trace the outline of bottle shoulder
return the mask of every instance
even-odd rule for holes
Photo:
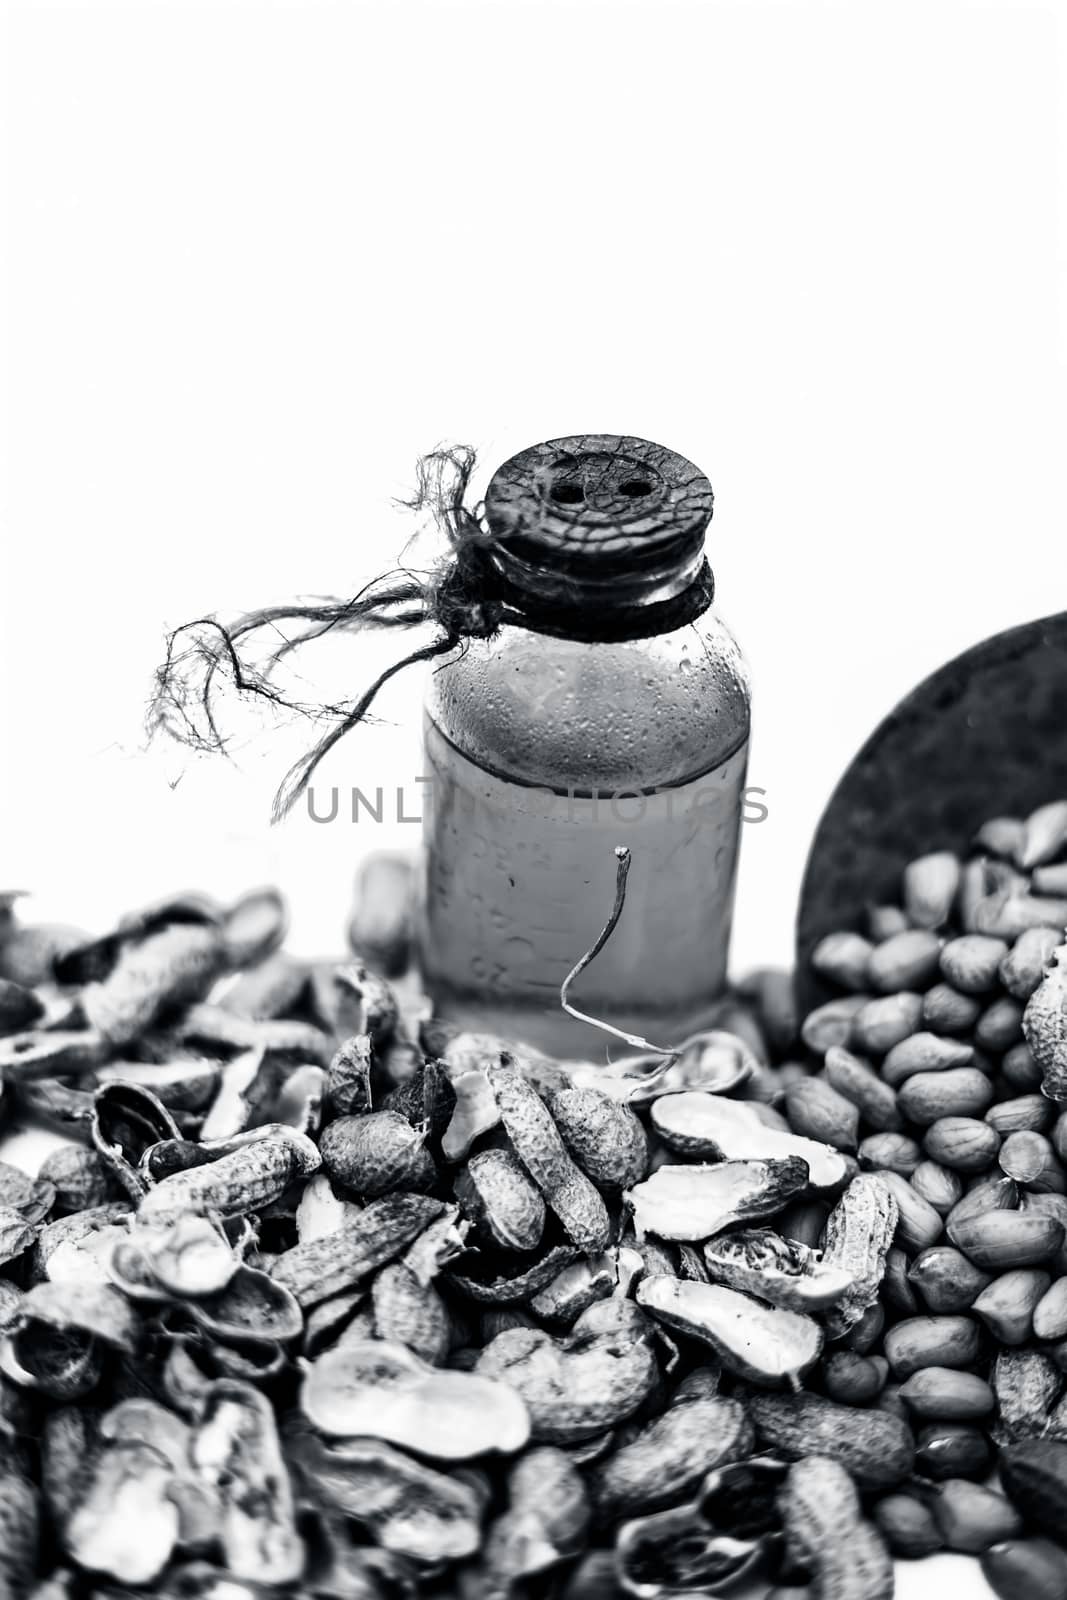
[[[644,788],[681,782],[721,763],[746,740],[749,728],[751,683],[739,646],[722,618],[711,609],[686,627],[650,639],[594,644],[551,637],[515,627],[504,627],[492,640],[471,642],[431,674],[426,710],[441,732],[470,760],[522,782],[560,788]]]

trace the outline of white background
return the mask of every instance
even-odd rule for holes
[[[736,964],[789,959],[792,915],[808,838],[837,775],[876,721],[921,676],[987,633],[1064,606],[1065,48],[1053,5],[605,3],[202,3],[8,3],[4,8],[10,125],[7,381],[0,879],[37,891],[37,910],[98,924],[131,901],[187,883],[229,889],[276,877],[294,898],[296,944],[320,952],[338,946],[355,857],[371,843],[415,843],[413,827],[266,825],[271,788],[302,737],[239,746],[240,765],[180,762],[138,750],[143,702],[165,629],[201,613],[353,588],[393,560],[410,527],[389,502],[411,488],[415,457],[442,439],[475,444],[485,473],[525,444],[574,431],[629,431],[673,446],[706,468],[717,492],[710,548],[723,608],[753,663],[757,718],[750,781],[766,789],[770,819],[745,831]],[[362,734],[322,782],[409,783],[418,773],[416,673],[382,701],[387,723]],[[327,663],[331,692],[356,692],[371,658],[351,646]]]

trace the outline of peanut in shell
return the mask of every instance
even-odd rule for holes
[[[1023,1020],[1025,1040],[1042,1074],[1042,1092],[1050,1099],[1057,1102],[1067,1099],[1067,945],[1060,945],[1054,954],[1052,965],[1027,1002]]]
[[[616,1190],[630,1187],[644,1177],[648,1167],[648,1142],[643,1125],[629,1107],[592,1088],[573,1087],[557,1090],[547,1098],[548,1107],[565,1146],[580,1169],[601,1189]]]
[[[508,1508],[489,1526],[484,1542],[484,1552],[476,1580],[478,1600],[509,1600],[521,1587],[564,1560],[580,1553],[587,1543],[589,1508],[584,1481],[577,1467],[564,1451],[554,1446],[538,1446],[518,1457],[507,1477]]]
[[[456,1180],[456,1193],[466,1213],[483,1225],[504,1248],[522,1251],[534,1250],[540,1242],[545,1223],[545,1206],[540,1192],[510,1150],[485,1150],[471,1157],[466,1167]]]
[[[993,1365],[990,1380],[996,1403],[996,1438],[1001,1444],[1024,1438],[1042,1435],[1048,1431],[1050,1414],[1065,1389],[1063,1375],[1049,1354],[1037,1349],[1000,1350]]]
[[[201,999],[228,963],[223,939],[217,927],[178,923],[161,928],[143,939],[124,947],[112,971],[101,983],[88,985],[81,1000],[89,1027],[98,1031],[115,1047],[134,1042],[150,1028],[165,1007]]]
[[[404,1345],[428,1365],[438,1365],[444,1361],[451,1343],[452,1327],[448,1311],[433,1282],[423,1282],[409,1264],[396,1260],[378,1270],[371,1283],[371,1302],[374,1314],[375,1335],[380,1340]]]
[[[914,1465],[914,1441],[907,1423],[887,1411],[839,1405],[813,1393],[785,1394],[754,1392],[745,1401],[760,1444],[785,1460],[796,1460],[808,1455],[833,1453],[863,1490],[892,1489],[909,1477]]]
[[[433,1187],[437,1177],[434,1161],[427,1148],[425,1135],[417,1129],[399,1112],[389,1110],[336,1118],[321,1134],[319,1150],[324,1169],[333,1180],[360,1195],[375,1198],[397,1190],[423,1192]]]
[[[571,1159],[544,1100],[516,1069],[505,1063],[487,1067],[487,1077],[496,1098],[504,1125],[515,1153],[563,1225],[565,1231],[577,1247],[594,1255],[604,1250],[610,1241],[610,1222],[604,1201],[593,1184]]]
[[[317,1146],[306,1136],[277,1124],[256,1130],[256,1136],[213,1161],[173,1173],[148,1190],[137,1211],[140,1219],[162,1225],[190,1212],[227,1217],[241,1216],[261,1209],[279,1198],[294,1179],[317,1171],[321,1160]]]
[[[371,1096],[370,1077],[373,1065],[373,1045],[368,1034],[357,1034],[345,1041],[330,1062],[327,1075],[326,1098],[334,1116],[347,1116],[371,1111]]]
[[[886,1179],[880,1174],[861,1174],[852,1181],[827,1218],[823,1244],[823,1266],[842,1270],[852,1278],[853,1284],[827,1314],[826,1323],[831,1337],[839,1337],[855,1325],[877,1299],[886,1266],[886,1258],[896,1233],[899,1217],[898,1204]]]
[[[375,1270],[397,1256],[426,1228],[446,1210],[440,1201],[418,1194],[396,1193],[372,1202],[349,1222],[329,1235],[295,1246],[277,1257],[270,1268],[273,1277],[288,1288],[305,1310],[358,1285]]]
[[[613,1452],[594,1470],[591,1480],[592,1496],[599,1516],[604,1522],[647,1513],[684,1502],[694,1495],[707,1474],[723,1463],[746,1458],[754,1448],[754,1435],[742,1403],[736,1399],[714,1397],[673,1404],[662,1416],[645,1425],[633,1440]]]
[[[558,1342],[541,1329],[517,1329],[499,1334],[478,1356],[475,1372],[516,1389],[529,1411],[534,1440],[569,1446],[616,1426],[634,1413],[651,1394],[659,1377],[651,1344],[631,1336],[607,1334]]]
[[[839,1459],[812,1455],[793,1464],[777,1500],[789,1548],[815,1576],[816,1592],[826,1600],[891,1600],[894,1589],[892,1559],[879,1531],[864,1520],[854,1480]]]

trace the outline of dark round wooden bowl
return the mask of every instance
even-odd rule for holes
[[[941,848],[964,851],[980,824],[994,815],[1024,816],[1043,802],[1067,796],[1067,611],[1001,632],[964,652],[917,685],[877,727],[840,780],[823,814],[808,855],[796,923],[797,995],[803,1014],[830,995],[807,965],[813,947],[826,932],[861,926],[866,906],[896,899],[903,867],[916,855]]]

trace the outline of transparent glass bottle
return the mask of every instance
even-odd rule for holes
[[[422,971],[437,1014],[472,1029],[496,1031],[564,1057],[602,1058],[607,1038],[564,1014],[558,997],[563,978],[596,938],[614,902],[617,845],[629,845],[632,858],[624,914],[609,943],[573,988],[575,1006],[660,1043],[676,1042],[711,1020],[725,981],[750,722],[749,679],[736,641],[711,608],[713,581],[702,550],[713,499],[708,479],[689,461],[647,440],[589,435],[546,442],[512,457],[493,477],[484,500],[492,561],[510,603],[525,619],[467,647],[431,675],[425,715],[425,873],[420,936]]]

